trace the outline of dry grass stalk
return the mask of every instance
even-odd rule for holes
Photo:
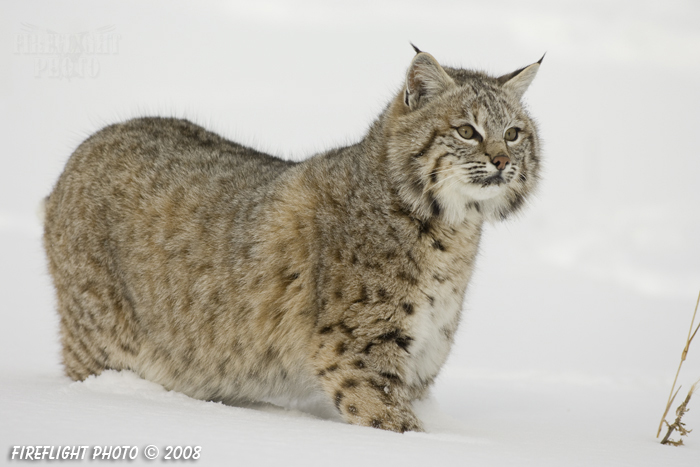
[[[680,437],[685,436],[692,431],[685,428],[685,424],[681,420],[684,414],[689,411],[687,406],[692,396],[697,389],[697,386],[700,380],[693,384],[685,400],[676,410],[676,419],[674,423],[670,425],[664,418],[664,421],[669,429],[660,444],[670,444],[674,446],[678,446],[683,445],[683,441]],[[679,432],[679,438],[677,441],[671,440],[670,437],[674,431],[674,430]]]
[[[677,415],[676,422],[670,424],[665,420],[676,396],[680,390],[680,388],[674,393],[676,383],[683,363],[686,359],[690,344],[700,328],[700,324],[693,330],[699,303],[700,305],[700,292],[698,298],[689,330],[687,341],[682,353],[681,360],[676,374],[674,380],[666,407],[657,431],[657,437],[658,439],[664,423],[669,427],[669,431],[662,442],[662,444],[667,444],[682,445],[682,439],[677,442],[669,441],[670,434],[676,429],[681,433],[681,436],[685,436],[691,430],[685,430],[684,425],[680,422],[682,415],[688,411],[687,405],[692,395],[697,388],[698,381],[692,386],[685,401],[680,405],[676,411]]]

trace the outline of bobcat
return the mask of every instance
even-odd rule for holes
[[[141,118],[109,126],[92,135],[75,150],[46,203],[44,243],[57,294],[65,372],[76,381],[109,369],[127,369],[164,386],[196,398],[233,404],[322,393],[348,423],[402,432],[423,429],[412,409],[412,401],[424,397],[450,351],[485,221],[502,219],[521,208],[538,181],[541,150],[535,125],[520,102],[543,60],[498,78],[480,72],[441,66],[433,56],[417,49],[401,89],[359,143],[323,152],[299,163],[279,159],[225,139],[183,119]]]

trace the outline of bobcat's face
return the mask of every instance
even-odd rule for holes
[[[428,54],[418,53],[410,70],[403,98],[404,111],[395,113],[391,122],[393,131],[389,134],[389,155],[391,163],[399,173],[400,193],[420,216],[440,216],[449,223],[456,223],[465,218],[470,210],[476,210],[491,218],[503,218],[520,207],[536,183],[539,171],[539,146],[536,127],[520,103],[521,94],[534,76],[538,63],[503,78],[492,78],[480,73],[441,67]],[[419,84],[420,79],[424,83],[422,89]]]
[[[431,171],[438,197],[448,204],[466,204],[492,200],[494,204],[505,203],[529,192],[528,178],[536,176],[538,165],[535,155],[537,144],[535,126],[523,111],[519,103],[497,88],[484,88],[477,95],[472,87],[466,86],[459,90],[453,101],[458,103],[447,108],[447,120],[450,128],[442,134],[436,153],[435,164]]]

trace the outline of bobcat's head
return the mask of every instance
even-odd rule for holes
[[[398,184],[400,195],[418,216],[424,219],[438,217],[450,224],[461,222],[473,209],[492,219],[503,219],[520,208],[537,183],[540,164],[540,148],[536,126],[521,103],[521,97],[534,78],[542,60],[504,76],[494,77],[475,71],[443,67],[429,54],[416,49],[417,53],[410,66],[403,89],[389,107],[384,128],[391,174]]]

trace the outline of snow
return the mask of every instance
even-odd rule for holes
[[[2,59],[0,70],[0,306],[0,452],[0,463],[11,463],[12,445],[139,446],[137,465],[148,463],[141,454],[147,445],[203,447],[197,465],[512,465],[525,466],[700,465],[700,432],[692,432],[680,448],[659,445],[654,437],[680,355],[700,285],[700,233],[697,140],[700,58],[700,5],[690,2],[538,2],[363,2],[347,7],[325,2],[132,2],[4,2],[0,8]],[[264,403],[238,408],[190,399],[128,373],[109,372],[76,384],[62,374],[53,292],[45,265],[36,210],[78,142],[105,124],[145,114],[184,116],[232,138],[288,158],[301,159],[320,149],[356,141],[397,89],[413,54],[409,40],[444,63],[506,73],[548,55],[525,97],[545,140],[545,178],[537,197],[519,218],[487,228],[455,347],[429,399],[415,407],[429,432],[398,434],[347,425],[318,400],[283,408]],[[83,54],[98,71],[93,77],[50,66],[63,58],[59,53],[36,53],[23,40],[53,31],[72,34],[103,29],[116,46],[104,53]],[[682,394],[700,375],[700,343],[693,343],[681,374]],[[700,428],[700,398],[684,418],[689,428]]]

